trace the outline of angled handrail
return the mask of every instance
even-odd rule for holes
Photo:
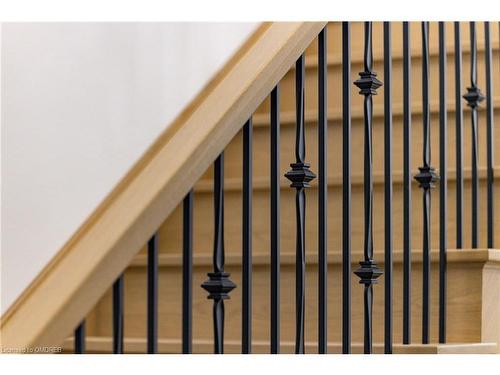
[[[62,343],[78,323],[85,316],[118,276],[130,263],[141,247],[181,201],[196,181],[241,128],[252,113],[326,24],[326,22],[291,22],[287,23],[264,23],[258,29],[193,101],[159,137],[108,196],[1,318],[2,347],[29,347]]]

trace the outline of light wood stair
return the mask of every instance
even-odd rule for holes
[[[395,344],[393,348],[393,354],[495,354],[497,345],[493,343],[478,343],[476,344],[427,344],[429,345],[415,344],[407,345]],[[110,337],[87,337],[87,352],[90,354],[111,354],[112,341]],[[140,354],[145,352],[146,346],[146,340],[143,338],[126,338],[124,341],[124,350],[125,354]],[[181,346],[180,340],[159,339],[158,344],[158,353],[165,354],[178,354]],[[209,354],[213,352],[213,344],[212,340],[195,340],[193,343],[193,354]],[[225,342],[225,353],[230,354],[240,354],[241,343],[232,340]],[[253,354],[267,354],[269,351],[269,342],[257,341],[253,345]],[[294,348],[294,342],[287,341],[281,343],[281,349],[283,354],[293,354]],[[341,354],[341,344],[328,343],[328,354]],[[306,353],[317,353],[317,343],[311,342],[305,342]],[[352,354],[363,354],[363,347],[362,343],[353,343],[352,348]],[[72,352],[73,344],[73,340],[69,339],[64,342],[63,352],[68,353]],[[384,349],[383,344],[373,344],[373,350],[374,354],[383,354]]]
[[[483,268],[491,257],[491,250],[476,249],[472,250],[448,250],[448,344],[481,343],[482,319],[489,319],[482,316]],[[180,256],[164,254],[159,259],[160,268],[159,285],[159,336],[165,344],[164,351],[176,350],[174,343],[180,343],[182,314],[180,305],[182,285]],[[125,335],[133,341],[130,351],[139,350],[144,341],[146,329],[146,258],[139,254],[125,274]],[[258,252],[254,256],[253,287],[253,336],[257,352],[264,352],[268,349],[269,335],[269,253]],[[200,254],[194,257],[193,302],[193,332],[195,351],[204,352],[213,335],[211,317],[212,304],[207,300],[205,291],[198,287],[206,278],[206,274],[211,268],[212,256]],[[293,342],[295,318],[295,254],[289,251],[282,254],[281,279],[281,338],[284,343]],[[329,341],[334,349],[341,340],[341,260],[340,251],[329,253],[328,313],[329,317]],[[87,334],[96,338],[95,351],[104,350],[112,334],[112,295],[108,291],[87,320]],[[307,258],[306,288],[306,341],[313,343],[317,340],[317,257],[311,253]],[[225,336],[231,351],[238,351],[241,334],[241,289],[237,288],[231,293],[231,299],[226,302]],[[421,251],[415,250],[413,254],[412,295],[412,343],[420,343],[421,321]],[[402,338],[402,254],[397,250],[394,260],[394,342],[400,345]],[[363,325],[362,288],[353,274],[352,281],[352,343],[361,343],[363,339]],[[431,340],[435,346],[424,350],[436,350],[437,334],[438,289],[435,285],[438,278],[438,251],[432,251],[431,278],[435,284],[431,291]],[[383,276],[380,285],[375,286],[374,321],[374,343],[383,343]],[[239,285],[241,280],[241,257],[235,254],[226,258],[227,271],[231,273],[231,279]],[[362,251],[355,251],[352,259],[360,259]],[[289,350],[287,344],[283,344],[283,351]],[[383,260],[382,254],[377,252],[378,259]],[[500,251],[493,251],[498,258]],[[492,351],[496,347],[486,346]],[[314,345],[309,348],[314,353]],[[406,349],[400,347],[402,354]]]
[[[402,98],[402,26],[396,22],[393,27],[393,155],[394,309],[394,340],[396,353],[490,353],[499,350],[494,342],[500,335],[481,333],[487,319],[484,315],[484,266],[496,251],[486,249],[486,149],[480,146],[479,162],[480,168],[479,249],[470,249],[470,164],[471,156],[470,111],[463,101],[464,216],[464,250],[455,250],[456,226],[455,217],[456,205],[454,69],[452,24],[447,24],[448,165],[448,308],[447,345],[437,345],[438,280],[437,251],[439,244],[439,192],[433,189],[431,217],[432,274],[431,345],[420,346],[421,315],[422,193],[417,184],[412,181],[412,343],[409,347],[401,345],[402,307],[403,193],[402,189],[403,149]],[[341,338],[341,283],[340,252],[342,237],[342,204],[341,41],[340,23],[329,23],[328,107],[328,159],[329,337],[329,352],[338,352]],[[254,352],[268,352],[269,328],[269,198],[269,99],[265,99],[254,115],[253,242],[253,320]],[[159,352],[176,352],[180,351],[182,209],[179,205],[159,229],[160,272],[159,283]],[[193,336],[195,352],[212,352],[211,303],[199,286],[210,272],[213,235],[212,171],[210,167],[194,188],[194,267]],[[291,352],[295,329],[295,268],[295,192],[283,176],[281,183],[280,237],[282,258],[281,275],[281,335],[283,352]],[[226,267],[236,285],[241,285],[241,193],[242,137],[238,133],[225,150],[225,235]],[[125,273],[125,348],[131,352],[144,352],[146,325],[146,259],[144,248]],[[353,269],[362,258],[363,236],[363,119],[362,98],[352,86],[352,229]],[[317,329],[317,181],[313,181],[311,188],[307,190],[306,233],[307,270],[306,275],[306,339],[308,352],[315,352]],[[374,99],[373,148],[374,168],[374,234],[375,260],[383,266],[384,229],[383,126],[383,86]],[[412,23],[411,36],[412,56],[412,176],[416,173],[422,157],[421,58],[420,24]],[[295,118],[295,91],[294,71],[292,66],[281,82],[281,176],[294,160]],[[316,43],[306,51],[306,125],[307,159],[313,171],[317,171],[317,82]],[[111,295],[108,291],[89,316],[87,322],[89,351],[108,352],[111,347]],[[432,166],[439,167],[438,125],[438,75],[437,24],[431,24],[431,98]],[[235,288],[226,304],[226,352],[238,352],[241,332],[241,289]],[[361,351],[362,334],[362,288],[353,274],[352,330],[353,352]],[[374,313],[374,350],[381,353],[383,338],[383,283],[384,276],[375,288]],[[352,82],[362,68],[362,23],[352,23]],[[382,23],[374,23],[374,47],[375,69],[383,81]],[[463,73],[463,92],[468,85],[469,69],[468,26],[462,23]],[[484,91],[484,41],[482,25],[478,29],[478,49],[479,87]],[[500,69],[498,33],[492,33],[494,70]],[[479,113],[479,145],[485,145],[485,112],[483,108]],[[495,154],[495,186],[500,184],[500,151]],[[495,146],[500,148],[500,131],[495,131]],[[495,212],[500,212],[500,199],[495,199]],[[499,75],[495,74],[494,87],[500,87]],[[495,124],[500,124],[500,111],[495,113]],[[495,94],[495,106],[500,105],[500,95]],[[500,234],[500,224],[497,219],[495,232]],[[71,350],[70,339],[64,348]],[[491,311],[500,311],[496,304]]]

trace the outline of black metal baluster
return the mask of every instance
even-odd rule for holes
[[[372,22],[365,22],[364,71],[359,73],[360,78],[353,83],[360,89],[359,93],[364,96],[364,207],[365,230],[364,235],[364,261],[360,262],[360,267],[354,272],[360,279],[360,283],[364,285],[364,353],[368,354],[372,353],[372,318],[373,296],[373,284],[377,283],[377,278],[382,275],[382,270],[378,268],[376,263],[373,258],[373,203],[372,152],[372,126],[373,106],[372,95],[376,95],[376,90],[383,84],[376,78],[376,74],[373,70],[372,37]]]
[[[479,232],[478,225],[478,217],[479,201],[478,196],[479,190],[478,167],[478,116],[477,109],[480,103],[485,99],[477,85],[477,50],[476,29],[475,22],[470,22],[471,66],[470,78],[471,86],[467,88],[467,93],[463,96],[471,110],[472,145],[472,178],[471,182],[472,188],[472,195],[471,199],[472,205],[472,212],[471,216],[472,222],[472,248],[478,248],[478,236]]]
[[[439,343],[446,343],[446,321],[447,271],[447,175],[447,117],[446,94],[447,90],[446,75],[447,54],[446,49],[445,25],[444,22],[439,22],[439,100],[440,156],[440,219],[439,230],[440,234],[439,261]]]
[[[318,302],[319,306],[318,323],[318,351],[321,355],[327,353],[327,270],[327,218],[328,206],[327,167],[327,121],[328,123],[327,113],[327,26],[320,33],[318,37],[318,162],[318,221],[319,225],[318,230]]]
[[[391,27],[390,22],[383,22],[384,30],[383,34],[384,38],[384,80],[385,84],[384,97],[384,170],[385,192],[384,196],[385,206],[384,215],[385,213],[385,247],[384,251],[385,259],[385,276],[384,291],[385,295],[384,300],[385,307],[384,308],[384,350],[385,354],[392,354],[393,320],[393,275],[392,277],[393,266],[392,251],[393,253],[392,232],[392,195],[393,191],[392,182],[392,85],[391,81],[392,71],[391,42]]]
[[[343,164],[342,168],[343,172],[342,182],[343,186],[342,223],[342,354],[349,354],[351,351],[351,111],[351,90],[350,81],[351,69],[350,46],[350,22],[342,22],[342,95],[343,143]]]
[[[85,321],[82,321],[79,326],[75,329],[74,336],[74,353],[77,354],[84,354],[85,352]]]
[[[124,350],[123,346],[124,336],[124,278],[123,273],[115,282],[113,285],[113,354],[123,354]]]
[[[148,260],[147,279],[148,283],[147,292],[147,354],[153,354],[157,353],[157,330],[158,326],[157,322],[158,298],[158,237],[155,233],[148,242]]]
[[[304,55],[300,56],[296,63],[296,141],[295,150],[296,162],[289,165],[293,168],[284,175],[291,181],[291,187],[296,189],[296,298],[296,329],[295,354],[301,354],[305,353],[304,340],[305,306],[305,210],[306,203],[305,188],[310,187],[309,182],[316,177],[314,173],[309,170],[310,165],[305,162],[305,140],[304,117],[304,99],[305,63]]]
[[[461,41],[460,22],[454,22],[454,40],[455,74],[455,113],[456,135],[456,220],[456,245],[457,249],[461,249],[463,245],[463,175],[463,158],[462,154],[463,144],[463,119],[462,96],[462,52]]]
[[[280,353],[280,186],[279,182],[280,176],[280,120],[279,116],[280,112],[280,93],[279,84],[271,91],[270,132],[270,152],[271,156],[270,160],[271,180],[270,240],[271,250],[271,280],[270,284],[271,288],[271,321],[270,325],[271,331],[270,350],[272,355]]]
[[[193,256],[193,191],[191,190],[186,196],[183,201],[183,276],[182,299],[183,303],[182,308],[182,354],[188,354],[192,353],[192,298]]]
[[[242,273],[242,354],[251,354],[252,328],[252,129],[253,129],[251,117],[243,127],[243,180],[242,229],[242,262],[243,266]]]
[[[494,117],[493,94],[492,58],[492,50],[490,36],[490,23],[486,21],[484,25],[485,35],[485,59],[486,89],[487,145],[487,245],[490,249],[494,247],[494,191],[493,187],[494,181],[494,171],[493,167],[494,161]]]
[[[419,167],[420,172],[414,177],[419,183],[423,191],[423,286],[422,291],[423,295],[422,310],[422,343],[425,344],[429,343],[430,312],[430,248],[431,244],[430,237],[430,221],[431,199],[430,190],[438,179],[438,177],[431,165],[430,128],[429,82],[429,22],[422,22],[422,85],[423,107],[423,167]]]
[[[220,153],[214,164],[214,240],[213,263],[214,272],[208,274],[209,279],[201,285],[209,294],[208,298],[213,300],[214,344],[214,354],[223,354],[224,342],[224,299],[230,299],[229,294],[236,286],[229,278],[230,274],[224,271],[224,174],[224,154]]]
[[[410,41],[410,26],[408,22],[403,22],[403,121],[404,131],[403,142],[404,155],[403,158],[403,186],[404,202],[403,225],[403,326],[403,344],[409,344],[411,341],[411,267],[411,209],[412,203],[411,196],[411,78],[410,74],[411,66]]]

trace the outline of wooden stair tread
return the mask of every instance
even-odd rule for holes
[[[491,257],[498,256],[499,250],[489,249],[447,249],[447,262],[452,263],[465,262],[463,263],[485,262]],[[158,263],[160,267],[176,267],[182,265],[182,256],[180,252],[177,253],[161,253],[158,257]],[[213,259],[212,254],[198,253],[198,255],[195,250],[193,257],[193,265],[198,266],[208,266],[212,265]],[[270,256],[269,252],[258,251],[253,253],[252,262],[254,266],[269,265],[270,261]],[[294,265],[296,260],[295,252],[289,251],[282,251],[280,254],[280,265]],[[241,265],[241,254],[235,254],[230,252],[225,255],[225,262],[226,266]],[[335,251],[328,251],[328,264],[340,264],[342,261],[341,249]],[[147,258],[146,254],[138,254],[131,263],[129,267],[146,267],[147,263]],[[318,256],[316,251],[306,253],[306,263],[310,265],[318,263]],[[422,249],[412,249],[412,263],[420,263],[422,260]],[[363,251],[360,249],[351,251],[352,259],[352,264],[357,264],[359,260],[363,258]],[[403,251],[398,249],[393,251],[393,263],[402,263],[403,259]],[[438,262],[439,249],[431,249],[431,261]],[[379,251],[375,250],[375,258],[379,259],[379,265],[384,263],[383,256],[378,258],[376,254],[383,255],[383,251]]]
[[[463,343],[441,344],[433,343],[424,345],[418,344],[403,345],[398,343],[393,345],[393,354],[492,354],[496,353],[496,343]],[[90,353],[112,353],[112,337],[91,336],[86,338],[86,350]],[[124,347],[125,353],[146,353],[146,338],[124,338]],[[181,353],[181,341],[178,339],[168,339],[158,338],[158,353]],[[193,353],[213,353],[213,341],[208,339],[193,339]],[[264,354],[269,353],[269,341],[255,340],[252,344],[253,353],[258,354]],[[224,345],[225,353],[229,353],[236,354],[241,352],[241,342],[234,340],[226,340]],[[281,341],[281,353],[293,353],[295,342],[287,341]],[[341,351],[342,344],[337,342],[328,342],[328,352],[331,354],[339,354]],[[305,342],[306,352],[312,354],[317,353],[317,343],[313,342]],[[69,353],[73,351],[73,338],[67,338],[63,345],[63,351]],[[363,351],[363,343],[352,342],[352,354],[361,354]],[[384,349],[383,343],[373,343],[373,347],[374,353],[382,354]]]

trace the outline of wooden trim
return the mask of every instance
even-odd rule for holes
[[[498,344],[497,351],[500,355],[500,302],[499,298],[500,294],[500,249],[489,249],[488,261],[483,268],[482,281],[482,297],[481,302],[482,306],[481,329],[481,338],[482,342],[495,342]]]
[[[488,263],[493,265],[494,263],[498,263],[499,266],[500,264],[500,250],[498,249],[489,249],[488,253]]]
[[[496,343],[491,342],[487,343],[483,343],[461,344],[443,344],[437,345],[437,354],[493,354],[497,353],[498,347]]]
[[[192,186],[239,130],[247,119],[324,26],[326,22],[274,22],[263,24],[249,39],[217,75],[144,154],[118,185],[1,318],[2,346],[14,348],[59,344],[70,334],[80,320],[84,317],[121,272],[126,268],[149,237],[169,215]]]
[[[488,261],[489,257],[488,249],[447,249],[447,263],[484,263]],[[159,254],[159,267],[180,267],[182,264],[182,254]],[[194,253],[193,260],[193,266],[211,266],[213,261],[211,254],[198,254]],[[268,266],[270,261],[268,252],[254,252],[252,260],[254,266]],[[283,266],[294,266],[296,261],[294,252],[285,251],[280,254],[280,264]],[[146,267],[147,263],[147,256],[144,254],[137,254],[129,266],[141,268]],[[328,264],[341,264],[342,259],[340,249],[337,251],[330,251],[328,254]],[[241,264],[241,255],[228,253],[225,257],[225,264],[229,266]],[[318,261],[317,252],[313,251],[305,255],[307,265],[316,265]],[[422,261],[422,249],[412,249],[412,262],[416,264]],[[402,250],[395,250],[393,256],[394,263],[402,263],[403,259],[403,254]],[[362,258],[363,251],[352,251],[353,264],[358,264],[357,260]],[[439,254],[439,249],[431,249],[431,262],[438,262]],[[380,261],[379,264],[383,264],[383,257],[379,257]],[[383,256],[383,251],[379,253]]]
[[[402,345],[403,344],[394,343],[393,348],[393,354],[491,354],[496,352],[496,343],[446,344],[439,344],[433,343],[424,345],[420,344]],[[86,343],[88,352],[93,353],[111,353],[112,341],[110,337],[95,337],[88,337]],[[145,353],[146,347],[146,340],[143,338],[126,338],[124,344],[126,353]],[[160,339],[158,341],[158,349],[159,353],[179,353],[181,345],[180,340],[174,339]],[[213,353],[213,341],[208,339],[195,339],[193,342],[193,353]],[[254,340],[252,343],[253,353],[258,354],[269,353],[269,343],[266,341]],[[241,351],[241,342],[233,340],[225,340],[225,353],[239,354]],[[294,352],[294,343],[290,341],[281,341],[280,346],[284,354]],[[341,343],[328,342],[328,352],[331,354],[341,354]],[[352,354],[363,354],[363,343],[352,342]],[[307,353],[317,353],[317,342],[306,342],[305,344]],[[66,339],[63,345],[64,352],[71,353],[73,350],[73,339]],[[384,354],[384,343],[373,343],[374,354]]]

